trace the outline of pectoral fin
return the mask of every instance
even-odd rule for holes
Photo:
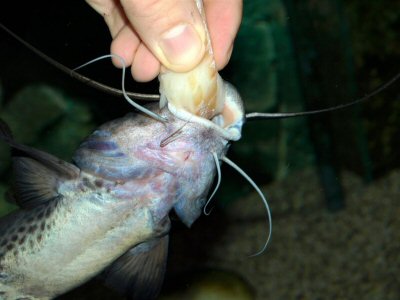
[[[4,121],[0,120],[0,138],[7,143],[11,147],[15,150],[15,156],[22,156],[29,157],[39,162],[45,166],[49,169],[55,172],[60,176],[67,179],[71,179],[76,178],[79,174],[79,168],[54,156],[50,154],[34,148],[21,144],[13,140],[11,129],[8,126]]]
[[[104,272],[105,284],[115,289],[122,294],[126,295],[127,299],[140,300],[146,300],[155,299],[159,293],[161,289],[165,273],[169,239],[168,234],[164,237],[140,244],[131,249],[119,258]]]

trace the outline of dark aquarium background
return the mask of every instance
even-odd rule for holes
[[[202,216],[190,230],[174,221],[167,273],[162,299],[292,299],[296,300],[337,299],[400,299],[400,139],[400,82],[397,82],[368,101],[336,112],[290,119],[249,121],[245,126],[242,140],[232,145],[229,156],[253,178],[267,196],[273,215],[273,238],[265,253],[256,257],[247,257],[262,247],[267,235],[266,213],[258,196],[245,179],[223,165],[222,186],[211,204],[215,208],[209,217]],[[325,108],[349,102],[368,94],[400,72],[400,2],[387,0],[368,1],[358,0],[245,0],[243,20],[230,64],[222,73],[223,78],[233,83],[241,94],[248,112],[290,112]],[[99,125],[134,110],[124,99],[108,95],[86,86],[51,66],[4,32],[0,30],[0,117],[10,125],[17,140],[69,160],[80,141]],[[83,1],[20,1],[11,3],[0,11],[0,22],[52,58],[72,68],[109,52],[110,37],[101,17]],[[2,216],[15,207],[5,199],[11,176],[9,148],[0,142],[0,212]],[[121,73],[106,60],[81,69],[84,75],[114,87],[120,88]],[[117,299],[116,295],[95,280],[59,299]],[[127,78],[127,90],[139,92],[158,93],[158,83],[138,84]]]

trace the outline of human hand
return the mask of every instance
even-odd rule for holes
[[[86,0],[88,4],[104,17],[112,36],[111,52],[124,58],[127,66],[131,66],[132,75],[135,80],[141,82],[153,80],[159,73],[162,65],[175,72],[184,72],[193,69],[200,61],[204,54],[204,48],[205,34],[202,21],[194,0]],[[233,42],[240,24],[242,11],[242,0],[203,0],[206,16],[217,68],[222,69],[229,61],[233,47]],[[118,67],[122,67],[120,62],[116,59],[112,62]]]

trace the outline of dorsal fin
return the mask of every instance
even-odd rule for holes
[[[66,179],[71,179],[76,178],[79,174],[79,169],[75,166],[56,157],[50,154],[34,148],[20,144],[13,140],[11,131],[7,124],[2,120],[0,120],[0,139],[4,140],[8,144],[17,151],[15,156],[24,156],[29,157],[39,162],[54,172],[59,176]]]
[[[52,200],[61,196],[57,191],[59,182],[59,178],[54,171],[51,171],[40,163],[28,157],[13,157],[14,179],[14,185],[15,201],[20,207],[29,208],[37,206]]]
[[[60,196],[57,191],[58,186],[61,181],[78,178],[80,172],[79,168],[52,155],[47,153],[18,143],[13,140],[11,130],[4,121],[0,120],[0,138],[12,147],[16,151],[13,151],[13,165],[15,176],[15,182],[14,191],[16,204],[26,208],[42,204]]]

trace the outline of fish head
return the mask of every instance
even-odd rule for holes
[[[174,150],[170,153],[179,153],[176,157],[180,162],[177,161],[174,166],[181,166],[179,170],[180,182],[177,195],[174,206],[174,210],[183,223],[189,227],[200,215],[207,199],[208,194],[213,182],[219,162],[214,159],[214,157],[220,159],[225,156],[231,143],[240,139],[243,125],[245,121],[245,117],[243,103],[239,94],[235,88],[227,82],[222,81],[222,85],[224,96],[224,103],[220,113],[214,116],[211,120],[193,115],[185,110],[181,110],[177,108],[171,103],[168,104],[168,109],[174,117],[182,121],[186,122],[180,133],[181,137],[168,144],[171,148],[178,147],[182,148],[178,151]]]
[[[215,116],[210,120],[191,114],[184,110],[179,109],[170,104],[161,108],[153,104],[148,108],[164,117],[169,121],[163,123],[141,114],[130,114],[120,119],[112,121],[102,126],[84,141],[75,154],[73,160],[81,170],[101,178],[122,183],[117,185],[118,195],[123,195],[127,198],[135,199],[139,204],[150,208],[156,220],[161,220],[173,209],[184,223],[190,226],[200,215],[216,173],[216,163],[214,156],[220,158],[225,155],[231,142],[239,140],[241,136],[241,130],[245,120],[242,102],[238,93],[230,84],[224,82],[225,101],[220,113]]]

